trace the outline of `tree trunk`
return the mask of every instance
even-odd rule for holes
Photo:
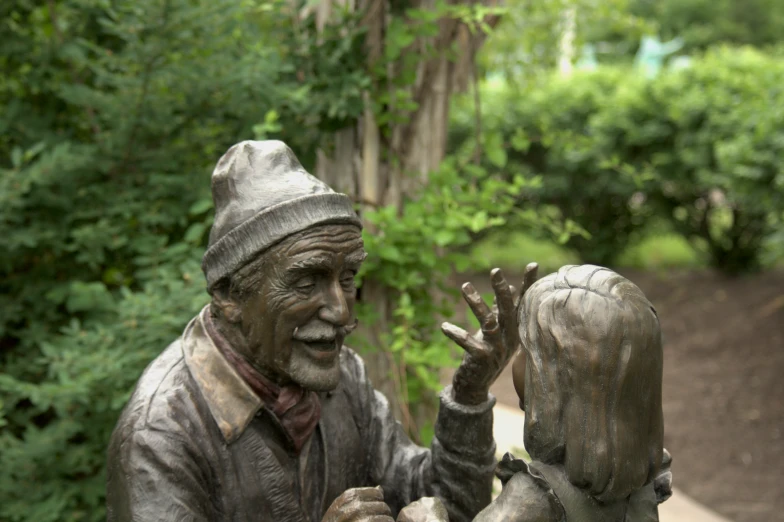
[[[438,168],[445,155],[450,98],[453,93],[467,88],[474,72],[475,55],[487,35],[481,30],[472,30],[462,21],[452,18],[438,20],[438,35],[429,37],[420,37],[403,53],[417,53],[423,57],[427,47],[436,51],[418,63],[415,83],[408,87],[417,106],[405,123],[393,124],[383,138],[371,104],[372,97],[378,94],[378,86],[365,94],[365,112],[354,126],[340,131],[334,136],[334,147],[329,154],[322,150],[318,151],[315,175],[337,190],[350,195],[361,205],[361,216],[370,208],[393,205],[402,211],[404,200],[416,195],[417,187],[426,182],[428,174]],[[373,383],[389,400],[397,417],[409,432],[415,435],[421,424],[409,410],[406,397],[405,371],[385,348],[380,335],[390,331],[396,297],[391,290],[371,280],[363,283],[359,300],[374,310],[380,319],[371,327],[365,326],[358,333],[373,344],[374,352],[363,353]],[[307,11],[316,15],[316,26],[320,30],[329,22],[333,8],[342,7],[361,11],[367,32],[365,45],[368,69],[384,58],[386,29],[394,15],[390,10],[398,0],[323,0]],[[450,0],[448,4],[497,6],[500,0]],[[406,3],[409,8],[436,9],[436,0],[414,0]],[[387,65],[388,76],[394,76],[399,63],[391,63]],[[498,15],[487,15],[484,22],[491,26],[497,23]],[[456,43],[458,48],[457,59],[451,61],[447,55]],[[424,417],[433,420],[432,408],[425,408]],[[373,234],[372,225],[365,220],[365,225]],[[386,107],[390,112],[396,107]]]

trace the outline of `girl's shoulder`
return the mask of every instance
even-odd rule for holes
[[[492,503],[475,518],[473,522],[565,522],[564,512],[557,498],[544,478],[529,467],[526,462],[507,453],[497,467],[496,473],[503,485],[502,493]]]

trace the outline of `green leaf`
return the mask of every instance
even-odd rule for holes
[[[470,226],[470,230],[475,233],[483,230],[488,227],[489,223],[488,215],[486,211],[480,211],[472,216]]]
[[[502,169],[506,164],[507,160],[507,154],[503,142],[503,137],[500,133],[494,132],[490,132],[485,136],[484,150],[485,154],[490,162],[495,166]]]
[[[378,248],[376,254],[382,259],[393,262],[398,263],[402,262],[402,258],[400,250],[396,247],[390,244],[381,244]]]
[[[436,244],[437,245],[442,247],[450,244],[455,240],[455,235],[453,231],[447,229],[447,230],[441,229],[443,230],[437,230],[433,235],[433,239]]]
[[[22,149],[18,147],[14,147],[11,151],[11,161],[12,167],[17,169],[21,167],[23,163],[23,153]]]
[[[201,244],[202,240],[207,229],[207,224],[200,222],[191,225],[186,232],[184,237],[184,241],[193,244],[197,245]]]
[[[71,284],[68,296],[65,303],[66,309],[71,313],[111,309],[114,303],[113,297],[103,283],[97,282],[84,283],[76,281]]]
[[[529,149],[531,144],[528,138],[522,129],[518,128],[513,136],[511,140],[511,144],[514,149],[519,152],[527,152]]]
[[[188,213],[189,215],[194,217],[199,216],[213,209],[213,202],[211,198],[204,198],[196,202],[189,208]]]

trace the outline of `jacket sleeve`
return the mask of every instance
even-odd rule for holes
[[[107,521],[112,522],[147,521],[154,520],[206,522],[217,518],[209,499],[206,475],[197,463],[195,448],[190,448],[187,442],[166,432],[149,429],[130,432],[110,445],[107,474]]]
[[[367,453],[370,485],[380,485],[384,489],[385,499],[395,515],[405,506],[422,497],[438,497],[447,508],[450,522],[469,522],[491,501],[493,475],[495,464],[495,444],[492,431],[493,425],[492,408],[496,400],[490,395],[484,403],[477,406],[464,406],[454,402],[450,385],[441,393],[439,411],[435,427],[435,435],[429,450],[416,445],[411,441],[393,415],[386,397],[374,389],[367,377],[364,362],[352,353],[357,395],[360,399],[360,431],[369,448]]]

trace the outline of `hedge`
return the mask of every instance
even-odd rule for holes
[[[591,236],[573,236],[567,243],[584,261],[610,265],[630,242],[637,240],[651,216],[660,216],[704,253],[709,264],[730,274],[758,268],[765,241],[780,229],[784,194],[784,171],[781,158],[784,145],[784,61],[751,48],[717,48],[694,60],[689,68],[666,72],[651,81],[626,68],[601,68],[591,72],[579,71],[569,77],[553,76],[528,90],[514,90],[498,84],[483,85],[481,143],[488,153],[499,142],[506,156],[505,170],[510,174],[518,172],[542,176],[542,188],[520,200],[519,206],[548,212],[551,207],[581,225]],[[466,99],[453,110],[450,147],[454,150],[476,146],[475,116],[470,101]],[[494,159],[486,152],[483,162],[491,165]]]

